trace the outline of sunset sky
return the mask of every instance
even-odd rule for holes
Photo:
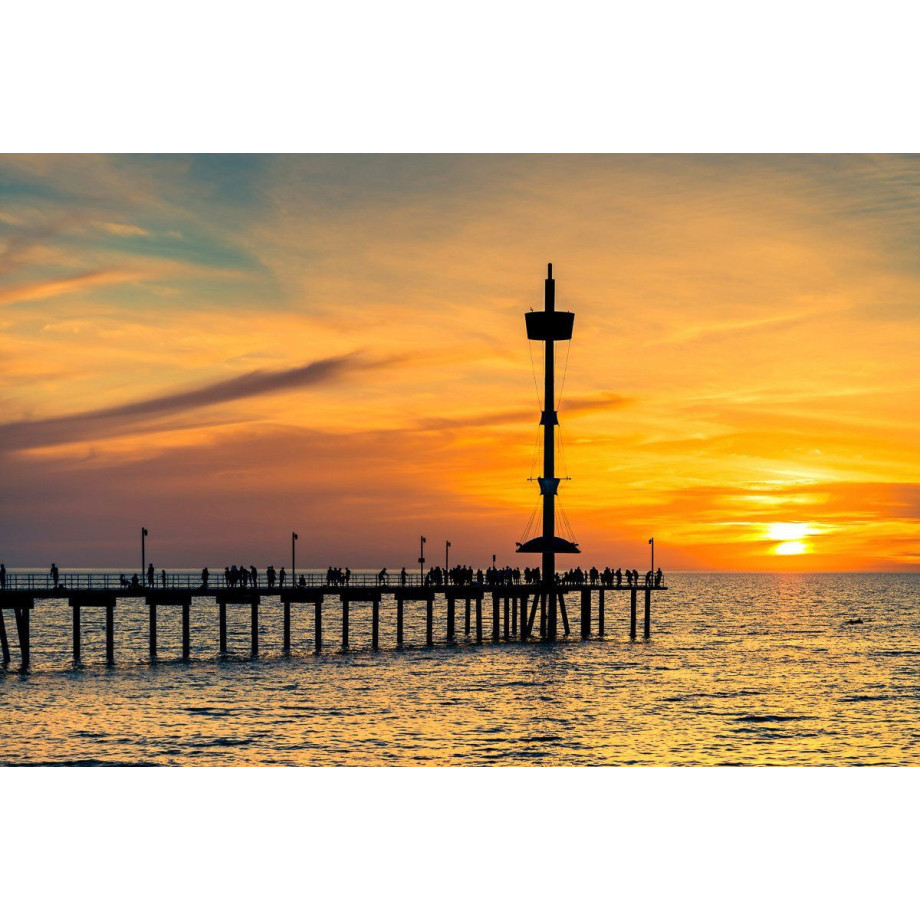
[[[920,564],[920,378],[920,158],[903,156],[622,156],[324,155],[318,156],[0,156],[0,560],[8,566],[135,566],[141,525],[149,528],[148,557],[158,567],[287,564],[291,530],[299,531],[299,565],[415,566],[420,533],[437,563],[449,538],[455,561],[537,564],[512,552],[539,497],[531,475],[539,409],[522,313],[541,306],[547,261],[554,263],[558,307],[577,313],[560,410],[564,463],[560,500],[585,554],[559,560],[647,569],[649,536],[664,569],[768,570],[917,569]]]

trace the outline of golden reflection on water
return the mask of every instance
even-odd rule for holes
[[[395,612],[383,605],[380,654],[370,652],[370,605],[351,606],[351,653],[337,654],[340,622],[331,601],[326,609],[324,655],[312,656],[312,608],[294,609],[294,656],[281,658],[281,608],[266,603],[261,618],[261,660],[248,660],[249,610],[228,608],[231,660],[218,661],[216,612],[209,602],[195,602],[192,618],[193,663],[181,664],[178,614],[165,608],[160,614],[160,664],[146,662],[146,609],[133,601],[117,607],[116,668],[104,667],[104,614],[84,611],[84,668],[69,669],[69,610],[61,600],[40,605],[33,614],[34,673],[23,677],[9,670],[0,677],[4,717],[0,756],[3,763],[335,764],[770,764],[917,763],[920,734],[920,646],[917,619],[920,577],[903,575],[673,575],[669,592],[655,597],[651,643],[628,641],[628,593],[607,597],[607,642],[474,646],[463,636],[463,606],[458,605],[458,648],[424,649],[424,605],[406,605],[406,651],[395,651]],[[436,610],[436,634],[442,642],[445,613]]]

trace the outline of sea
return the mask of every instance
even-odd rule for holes
[[[116,666],[106,667],[104,610],[83,610],[83,665],[73,667],[70,610],[64,599],[38,601],[32,615],[32,669],[21,675],[12,613],[5,615],[14,660],[0,672],[0,765],[158,765],[445,766],[910,765],[920,763],[920,574],[667,574],[668,591],[653,595],[651,639],[642,640],[640,595],[638,640],[629,639],[629,592],[607,594],[605,639],[581,640],[573,621],[571,638],[553,643],[491,642],[491,603],[484,604],[486,640],[480,646],[464,634],[463,604],[457,604],[457,644],[446,647],[444,601],[435,604],[435,648],[425,648],[425,603],[405,602],[405,647],[396,649],[393,601],[381,604],[380,651],[371,651],[370,604],[352,603],[349,651],[339,651],[340,613],[335,600],[325,605],[325,650],[313,654],[312,605],[293,607],[291,655],[282,655],[282,613],[277,598],[262,602],[259,658],[249,657],[249,610],[228,607],[229,657],[219,658],[217,612],[213,599],[196,599],[191,611],[192,661],[181,662],[180,616],[176,607],[159,612],[159,658],[154,664],[147,657],[147,611],[142,599],[121,599],[116,610]]]

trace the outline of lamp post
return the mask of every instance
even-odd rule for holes
[[[446,541],[445,546],[445,573],[449,571],[449,552],[451,545],[451,541]]]
[[[420,567],[420,583],[423,583],[425,558],[424,555],[424,546],[426,542],[426,538],[422,535],[420,538],[420,554],[418,560]]]
[[[492,569],[496,571],[496,554],[492,553]]]
[[[648,542],[651,547],[651,568],[653,579],[654,577],[655,570],[654,561],[654,539],[655,538],[651,537]]]
[[[143,582],[146,578],[146,569],[145,546],[145,541],[148,531],[145,527],[141,527],[141,545],[142,555],[141,578]]]
[[[296,542],[298,539],[298,535],[296,532],[292,532],[291,539],[291,552],[292,560],[291,567],[292,571],[291,582],[292,587],[296,587]]]

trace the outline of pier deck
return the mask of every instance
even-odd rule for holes
[[[403,583],[380,583],[376,576],[354,573],[347,584],[331,584],[317,575],[304,576],[304,586],[268,588],[264,586],[228,587],[221,576],[205,586],[199,579],[188,575],[170,576],[165,586],[122,585],[118,576],[86,574],[62,575],[56,588],[47,576],[8,573],[6,587],[0,590],[0,667],[10,665],[11,649],[3,611],[13,611],[22,669],[29,670],[31,654],[30,623],[32,614],[40,614],[43,601],[65,600],[72,611],[74,664],[81,663],[81,613],[86,608],[105,609],[106,662],[115,664],[115,611],[120,601],[142,600],[149,612],[149,651],[151,659],[157,658],[157,616],[160,607],[182,608],[182,659],[190,659],[190,607],[196,599],[214,599],[218,622],[218,647],[220,654],[227,654],[227,606],[237,605],[249,606],[251,621],[251,655],[259,655],[259,618],[262,601],[276,597],[281,603],[283,622],[282,652],[291,652],[291,610],[300,605],[313,605],[313,650],[319,654],[324,648],[323,615],[334,599],[341,616],[341,648],[349,648],[349,614],[352,603],[372,605],[372,650],[379,649],[380,602],[386,597],[395,601],[397,646],[403,646],[404,602],[425,602],[426,646],[434,645],[435,604],[444,614],[446,643],[456,641],[456,603],[464,604],[464,633],[484,642],[483,605],[491,597],[490,623],[485,624],[492,642],[548,639],[546,591],[541,584],[470,584],[426,585],[417,573]],[[555,588],[566,637],[571,634],[566,601],[577,595],[581,638],[604,637],[607,592],[630,593],[630,639],[636,639],[638,594],[644,595],[644,639],[650,639],[652,593],[668,589],[663,585],[558,584]]]

